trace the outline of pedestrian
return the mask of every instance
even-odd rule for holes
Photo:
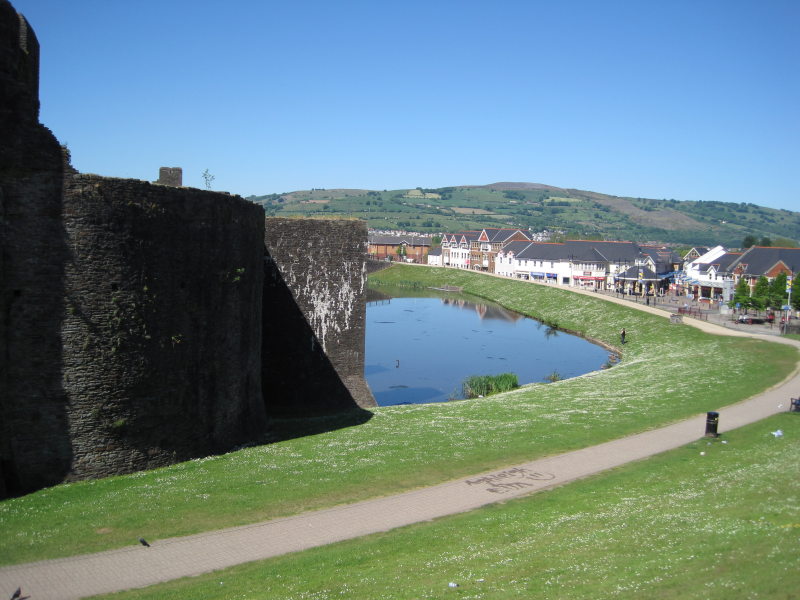
[[[623,328],[620,335],[622,345],[623,344],[625,344],[626,334],[626,332],[624,328]]]

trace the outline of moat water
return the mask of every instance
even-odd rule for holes
[[[382,406],[434,402],[462,399],[462,381],[473,375],[517,374],[520,385],[544,381],[554,373],[565,379],[600,369],[609,360],[609,351],[580,337],[555,330],[540,322],[479,299],[445,293],[431,297],[398,297],[410,291],[381,288],[379,292],[371,290],[373,299],[367,303],[366,324],[365,376],[378,404]],[[418,290],[419,295],[432,296],[428,290]]]

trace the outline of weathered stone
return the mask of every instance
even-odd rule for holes
[[[272,416],[296,417],[335,412],[350,408],[376,406],[375,400],[364,378],[366,258],[366,225],[363,221],[267,218],[265,234],[265,286],[263,304],[263,391],[268,414]]]
[[[92,175],[74,175],[66,179],[64,222],[70,258],[65,267],[65,297],[67,303],[62,325],[64,389],[69,398],[70,434],[74,453],[69,477],[82,478],[149,468],[192,457],[217,453],[259,439],[267,427],[260,386],[260,305],[263,282],[262,261],[263,218],[260,208],[235,196],[185,188],[177,189],[131,180],[105,178]],[[99,452],[92,446],[106,444]]]
[[[178,167],[161,167],[159,171],[159,178],[156,183],[176,187],[182,187],[182,168]]]
[[[0,496],[23,493],[67,480],[131,472],[262,441],[268,429],[267,414],[296,417],[347,411],[350,424],[364,421],[370,413],[348,409],[375,404],[363,378],[365,253],[366,231],[362,222],[308,220],[270,221],[265,282],[265,223],[262,209],[234,195],[81,174],[70,167],[69,158],[50,131],[38,123],[38,41],[26,21],[17,15],[7,0],[0,0],[0,369]]]

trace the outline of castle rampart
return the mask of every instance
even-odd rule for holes
[[[265,287],[263,309],[264,342],[263,351],[264,395],[268,413],[273,416],[292,417],[329,413],[349,408],[375,406],[375,400],[365,381],[363,372],[365,333],[366,249],[367,230],[364,221],[266,218]],[[274,314],[284,314],[277,320]]]
[[[363,378],[365,226],[357,221],[274,220],[266,226],[262,209],[234,195],[76,173],[69,165],[68,156],[50,131],[38,123],[38,43],[32,30],[6,0],[0,0],[0,496],[27,492],[63,481],[130,472],[261,442],[269,430],[268,415],[299,417],[343,411],[375,404]]]
[[[68,411],[73,458],[69,477],[82,478],[149,468],[200,455],[214,454],[257,439],[267,427],[260,385],[260,372],[263,214],[260,208],[235,196],[186,188],[175,189],[134,180],[105,178],[92,175],[74,175],[67,178],[63,222],[70,256],[64,272],[65,308],[62,325],[64,391],[70,400]]]
[[[0,496],[9,491],[41,487],[66,474],[69,469],[69,441],[67,431],[66,399],[62,386],[60,369],[63,351],[60,341],[60,327],[64,304],[64,267],[68,255],[65,232],[61,216],[63,193],[63,155],[61,147],[50,131],[38,123],[38,43],[32,30],[7,2],[0,2]]]

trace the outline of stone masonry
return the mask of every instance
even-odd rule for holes
[[[159,172],[159,179],[155,182],[162,185],[166,185],[174,187],[182,187],[182,167],[160,167]]]
[[[265,234],[265,288],[263,306],[263,393],[268,414],[272,416],[291,417],[334,412],[349,408],[375,406],[376,402],[363,376],[366,303],[366,222],[353,220],[327,220],[267,218]],[[276,312],[284,316],[275,319]]]
[[[266,227],[262,209],[234,195],[173,186],[163,174],[158,184],[76,173],[66,152],[48,129],[39,123],[38,76],[39,44],[31,28],[6,0],[0,0],[0,497],[24,493],[67,480],[126,473],[264,441],[273,417],[303,417],[358,410],[375,404],[363,378],[365,252],[366,230],[358,221],[268,220]]]

